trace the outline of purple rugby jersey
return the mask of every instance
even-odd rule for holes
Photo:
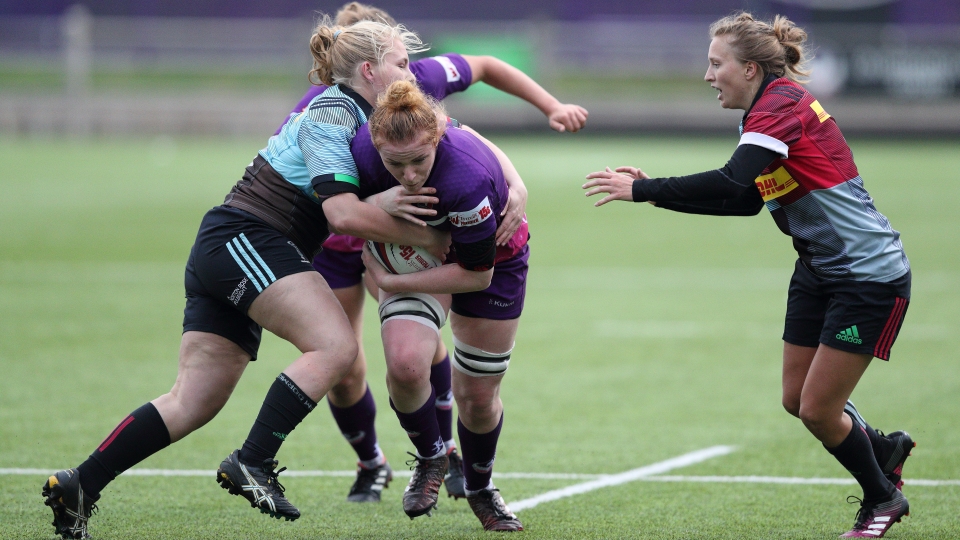
[[[494,235],[501,219],[500,215],[508,199],[508,187],[496,156],[484,143],[465,130],[448,124],[446,132],[438,144],[435,161],[425,186],[435,188],[439,203],[433,207],[438,213],[433,219],[425,221],[441,230],[450,230],[454,243],[472,243],[484,240]],[[371,139],[368,125],[364,125],[358,131],[350,147],[359,172],[361,198],[387,190],[400,184],[385,167]],[[526,244],[528,233],[525,222],[509,245],[497,249],[497,262],[516,256]]]

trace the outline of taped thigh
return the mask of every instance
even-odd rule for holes
[[[476,377],[496,376],[504,374],[509,366],[512,348],[504,353],[493,353],[465,344],[453,336],[454,345],[453,364],[456,369],[465,374]]]
[[[419,293],[401,293],[384,300],[378,309],[382,327],[388,321],[397,319],[414,321],[429,327],[439,332],[445,323],[446,317],[445,310],[438,300],[429,294]]]

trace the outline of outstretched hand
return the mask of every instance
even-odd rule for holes
[[[584,194],[588,197],[599,193],[606,193],[606,196],[594,203],[594,206],[598,207],[615,200],[633,201],[632,187],[635,180],[650,178],[642,170],[633,167],[621,166],[614,171],[607,167],[602,171],[592,172],[585,177],[589,180],[581,188],[589,190]]]
[[[561,104],[547,115],[550,127],[556,131],[561,133],[567,131],[572,132],[576,132],[585,127],[589,112],[583,107],[573,104]]]

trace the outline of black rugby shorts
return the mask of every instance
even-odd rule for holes
[[[256,359],[261,337],[262,328],[246,315],[250,305],[270,284],[286,276],[302,272],[314,271],[310,263],[293,243],[281,233],[247,212],[229,207],[220,206],[212,209],[204,216],[186,266],[185,275],[186,305],[184,312],[183,331],[199,331],[213,333],[231,340]]]
[[[822,344],[844,351],[861,354],[870,354],[883,360],[889,360],[891,350],[903,322],[910,298],[911,275],[909,270],[905,275],[887,283],[846,280],[826,280],[813,273],[802,261],[798,260],[789,287],[783,341],[799,346],[814,347]]]

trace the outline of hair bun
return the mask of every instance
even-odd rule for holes
[[[408,111],[413,109],[420,105],[423,100],[422,96],[418,93],[415,85],[409,81],[402,80],[393,82],[388,87],[378,106],[383,106],[387,107],[393,111]]]

